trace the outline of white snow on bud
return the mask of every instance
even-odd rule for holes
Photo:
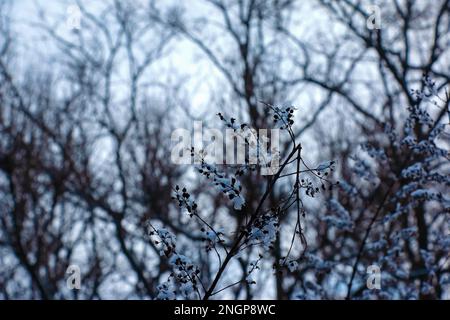
[[[170,280],[165,282],[158,285],[157,287],[158,293],[156,299],[159,300],[175,300],[176,298],[176,292],[174,287],[171,281]]]
[[[265,216],[255,223],[250,232],[247,238],[250,244],[258,245],[262,245],[265,250],[270,250],[273,244],[276,239],[277,234],[279,225],[278,224],[278,218],[272,215],[270,216]]]
[[[167,256],[169,255],[175,250],[176,246],[176,236],[173,234],[168,230],[164,228],[162,228],[156,229],[150,226],[149,236],[156,246],[158,247],[160,255],[162,256],[166,255]]]
[[[422,164],[418,162],[412,165],[405,169],[401,172],[401,176],[404,178],[414,179],[418,179],[422,177],[425,173],[424,168],[423,170]]]
[[[293,260],[290,260],[287,264],[287,266],[290,272],[293,272],[298,270],[298,266],[299,266],[298,262]]]

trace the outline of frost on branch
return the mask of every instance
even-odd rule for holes
[[[403,170],[402,170],[401,174],[402,178],[410,179],[413,180],[417,180],[421,178],[425,175],[425,172],[422,166],[422,163],[418,162],[419,163],[416,163]]]
[[[168,263],[171,267],[172,271],[166,281],[157,286],[158,294],[156,299],[167,300],[171,300],[176,298],[178,293],[187,299],[191,299],[194,294],[199,292],[198,288],[200,271],[198,267],[194,265],[190,258],[178,253],[176,250],[176,237],[171,232],[164,228],[156,228],[149,223],[148,225],[150,238],[154,245],[158,247],[160,254],[168,258]]]
[[[176,291],[170,278],[169,280],[158,285],[157,288],[158,293],[156,299],[161,300],[175,300],[176,298]]]
[[[187,192],[186,188],[182,188],[181,190],[177,184],[174,192],[174,196],[171,198],[177,201],[180,208],[184,208],[188,213],[190,217],[193,217],[197,212],[197,203],[192,199],[190,194]]]
[[[274,214],[266,214],[259,218],[254,224],[249,231],[247,237],[247,243],[250,245],[261,245],[266,251],[272,249],[277,236],[279,226],[278,219]]]
[[[212,182],[228,199],[232,201],[235,210],[241,210],[245,204],[245,200],[242,194],[242,187],[239,181],[235,175],[228,176],[224,173],[218,170],[218,169],[215,165],[206,163],[205,159],[200,156],[200,164],[197,168],[198,172],[200,173],[208,179],[212,180]],[[194,147],[191,150],[191,156],[199,156],[194,153]]]
[[[262,258],[262,255],[259,255],[258,259],[250,262],[249,265],[249,269],[247,272],[247,274],[245,280],[249,285],[255,285],[257,284],[253,277],[252,276],[252,272],[253,274],[256,270],[260,270],[259,263]]]
[[[207,230],[203,227],[201,228],[202,236],[201,234],[202,239],[205,243],[205,248],[207,252],[208,252],[213,249],[219,244],[224,244],[225,242],[226,241],[222,238],[224,235],[224,229],[222,228],[218,229],[217,231],[213,230]]]
[[[166,229],[164,228],[157,229],[152,226],[148,223],[149,234],[150,238],[157,247],[161,256],[165,256],[167,257],[171,255],[174,251],[176,246],[176,236]]]

